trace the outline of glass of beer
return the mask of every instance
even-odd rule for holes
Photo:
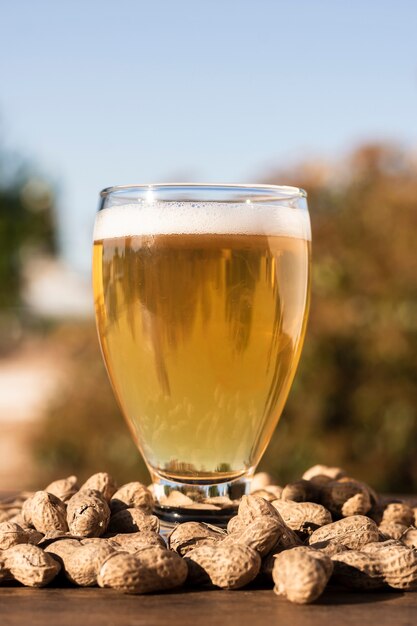
[[[134,439],[150,471],[158,513],[164,521],[207,520],[220,523],[232,515],[239,498],[250,490],[250,481],[280,417],[296,371],[304,339],[309,304],[311,232],[305,192],[295,187],[264,185],[161,184],[110,187],[102,191],[94,232],[93,280],[97,326],[102,352],[114,393]]]

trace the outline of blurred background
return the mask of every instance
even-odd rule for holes
[[[0,490],[27,488],[76,472],[80,477],[105,468],[119,480],[146,479],[146,471],[115,404],[102,363],[93,321],[90,281],[91,238],[98,191],[105,186],[138,182],[203,181],[210,182],[263,182],[298,185],[308,190],[313,232],[313,277],[311,314],[303,356],[284,414],[260,466],[283,482],[296,477],[311,463],[338,464],[382,490],[405,493],[417,490],[417,85],[416,4],[413,0],[336,2],[332,0],[231,0],[194,3],[190,0],[56,2],[13,0],[0,6]]]

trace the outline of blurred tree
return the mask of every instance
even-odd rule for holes
[[[401,492],[417,490],[417,371],[414,363],[417,346],[417,260],[415,238],[417,223],[417,182],[414,162],[409,155],[393,146],[373,144],[359,147],[345,163],[329,169],[326,176],[310,177],[311,168],[302,168],[286,174],[287,182],[304,186],[308,190],[313,232],[313,259],[312,302],[306,342],[297,377],[283,416],[261,465],[284,480],[297,475],[309,464],[321,462],[346,466],[351,473],[366,478],[379,489]],[[269,182],[283,182],[279,172]]]
[[[53,195],[49,186],[42,180],[30,176],[28,167],[24,165],[14,156],[9,154],[0,145],[0,310],[16,307],[20,302],[22,283],[22,266],[26,255],[35,248],[50,252],[54,251],[53,204]]]

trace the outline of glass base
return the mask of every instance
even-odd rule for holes
[[[228,482],[207,484],[185,483],[174,482],[154,475],[152,488],[156,503],[155,508],[155,513],[159,518],[164,526],[172,526],[176,524],[191,521],[210,523],[222,527],[226,526],[231,517],[236,515],[240,500],[243,495],[249,494],[251,477],[242,477]]]

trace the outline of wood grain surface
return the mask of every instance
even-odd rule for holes
[[[335,591],[328,591],[314,605],[296,606],[276,596],[271,590],[209,591],[195,591],[136,596],[122,595],[112,590],[92,588],[58,588],[30,589],[19,587],[1,587],[0,592],[0,626],[80,626],[210,626],[217,624],[224,626],[254,626],[258,625],[301,626],[355,626],[359,624],[381,626],[409,626],[417,624],[417,593],[370,593],[366,594]]]

